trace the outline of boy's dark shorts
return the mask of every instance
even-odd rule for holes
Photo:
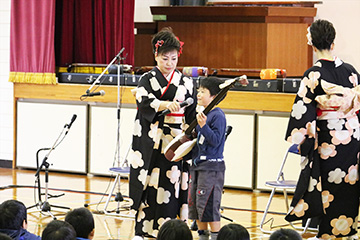
[[[190,171],[189,202],[189,219],[196,219],[202,222],[213,222],[220,221],[221,214],[220,213],[220,207],[222,194],[223,190],[224,180],[224,171],[207,171],[202,170],[198,171]]]

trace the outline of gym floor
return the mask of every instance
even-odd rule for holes
[[[95,221],[95,239],[132,239],[134,235],[134,212],[127,210],[128,202],[126,197],[128,193],[128,185],[126,179],[121,179],[120,191],[126,199],[120,203],[121,211],[117,214],[115,210],[118,208],[118,204],[112,196],[106,210],[111,214],[104,214],[104,209],[109,192],[114,181],[114,177],[94,176],[64,173],[49,172],[48,190],[49,196],[48,202],[51,206],[50,212],[59,220],[63,220],[67,209],[57,207],[67,207],[72,209],[80,207],[87,206],[93,212]],[[269,199],[270,193],[245,190],[231,189],[224,189],[222,204],[222,217],[221,224],[225,225],[232,222],[240,224],[247,228],[250,234],[251,239],[268,239],[270,234],[264,234],[260,229],[259,225],[262,219],[264,210]],[[38,192],[35,182],[35,170],[23,170],[4,168],[0,168],[0,202],[10,199],[16,199],[23,202],[28,208],[39,203]],[[286,209],[283,195],[279,193],[274,197],[266,220],[270,220],[265,225],[265,230],[269,230],[272,224],[272,231],[281,228],[292,228],[284,219]],[[28,231],[40,235],[47,224],[52,220],[52,216],[46,212],[41,212],[36,206],[28,209]],[[44,172],[40,173],[41,192],[45,194]],[[315,233],[304,233],[303,238],[313,237]],[[198,239],[196,231],[193,232],[194,239]],[[118,191],[118,187],[115,187],[114,194]],[[42,196],[42,201],[45,201],[45,196]]]

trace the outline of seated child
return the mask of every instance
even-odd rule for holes
[[[248,232],[246,228],[239,224],[236,224],[232,223],[226,225],[221,228],[218,235],[217,240],[250,240],[249,232]]]
[[[65,221],[71,224],[75,230],[76,231],[77,239],[93,239],[94,235],[94,227],[95,229],[94,219],[92,213],[86,208],[78,208],[71,211],[66,214]]]
[[[277,230],[271,234],[269,240],[302,240],[302,238],[300,234],[296,231],[292,229],[288,229],[282,228]]]
[[[193,238],[192,234],[189,228],[185,222],[181,220],[177,219],[171,219],[173,220],[166,221],[161,227],[159,231],[157,236],[157,240],[192,240]]]
[[[73,227],[68,223],[64,221],[57,220],[53,220],[48,224],[47,225],[42,234],[42,240],[76,240],[76,233]]]
[[[37,240],[41,239],[40,237],[27,231],[27,210],[25,206],[22,202],[15,200],[7,200],[0,204],[0,232],[5,234],[9,236],[14,239],[33,240]]]

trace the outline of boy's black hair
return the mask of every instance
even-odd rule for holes
[[[84,238],[88,238],[89,234],[92,232],[95,227],[94,220],[92,213],[86,208],[82,207],[83,208],[78,208],[71,211],[66,214],[65,221],[71,224],[75,230],[78,238],[79,237]]]
[[[213,96],[217,95],[220,91],[221,90],[219,86],[220,84],[224,83],[224,81],[216,77],[205,77],[207,78],[202,78],[200,81],[200,85],[198,86],[209,90],[211,96]]]
[[[27,210],[25,206],[22,202],[15,200],[7,200],[0,204],[0,229],[7,229],[18,230],[22,228],[24,220],[27,222]]]
[[[161,227],[159,231],[157,236],[157,240],[192,240],[193,238],[192,234],[187,224],[181,220],[177,219],[173,219],[164,223]]]
[[[334,41],[336,34],[335,28],[334,27],[332,23],[326,20],[322,20],[321,19],[317,20],[311,24],[310,29],[311,37],[313,46],[314,46],[319,50],[330,50],[331,46],[331,45]]]
[[[181,47],[180,42],[176,37],[172,30],[173,29],[169,27],[165,27],[161,31],[154,35],[151,41],[152,45],[153,53],[161,54],[171,52],[169,51],[177,50],[179,53]],[[161,45],[162,46],[156,46],[159,40],[159,42],[163,41]]]
[[[292,229],[286,229],[280,228],[282,229],[277,230],[271,234],[269,240],[302,240],[302,238],[300,234],[294,230]]]
[[[209,90],[211,96],[215,96],[221,91],[220,86],[220,84],[224,83],[224,81],[216,77],[205,77],[207,78],[200,79],[200,82],[199,87],[201,87]],[[227,94],[226,92],[222,98],[215,104],[219,104],[226,96]]]
[[[246,228],[239,224],[235,224],[231,223],[233,224],[228,224],[222,227],[219,232],[218,235],[217,239],[220,240],[250,240],[249,232],[248,232]]]
[[[76,240],[76,233],[74,229],[68,222],[57,220],[53,220],[47,225],[42,234],[41,239],[44,240]]]

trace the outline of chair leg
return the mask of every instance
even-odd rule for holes
[[[107,210],[108,205],[110,201],[114,190],[120,178],[120,174],[117,174],[112,186],[107,199],[104,207],[104,212],[105,214],[110,213]]]
[[[288,197],[286,189],[283,189],[283,193],[285,198],[285,202],[287,214],[289,211],[289,204]],[[303,227],[299,227],[295,226],[292,222],[289,222],[290,226],[294,228],[295,229],[299,230],[303,230]],[[302,234],[305,232],[300,233]]]
[[[307,219],[307,220],[302,233],[303,235],[307,230],[310,224],[311,220],[311,218]]]
[[[289,212],[289,208],[290,204],[289,205],[287,190],[285,189],[283,189],[284,198],[285,198],[286,212],[288,213]]]
[[[263,228],[266,218],[268,212],[274,195],[275,193],[276,188],[273,188],[270,195],[268,202],[264,211],[264,213],[262,219],[260,223],[260,229],[263,233],[267,233],[270,234],[275,231],[270,231],[266,230]]]
[[[267,205],[262,218],[260,225],[260,230],[264,233],[270,234],[274,232],[274,231],[269,230],[265,230],[264,228],[266,217],[268,212],[274,195],[276,191],[276,188],[273,188],[270,195]],[[303,231],[299,233],[302,234],[303,234],[307,231],[311,221],[311,219],[308,219],[306,223],[305,227],[299,227],[295,226],[291,221],[290,224],[293,228],[298,230],[302,230]],[[289,210],[289,204],[288,197],[286,189],[283,189],[284,196],[286,205],[287,213]],[[311,230],[313,230],[312,228]]]
[[[128,198],[123,197],[119,190],[115,197],[115,201],[117,202],[117,208],[115,213],[108,210],[108,206],[115,189],[116,185],[120,186],[121,184],[121,174],[117,174],[114,181],[112,185],[105,204],[104,207],[104,213],[108,215],[111,215],[117,217],[127,217],[134,218],[134,215],[130,208],[132,204],[132,201]],[[127,213],[121,213],[122,210],[119,209],[127,210]]]
[[[291,221],[290,224],[293,228],[298,230],[302,230],[301,235],[305,233],[307,231],[311,221],[311,218],[308,218],[306,222],[304,227],[299,227],[295,226]],[[289,204],[288,200],[287,193],[286,189],[282,190],[284,191],[285,200],[286,202],[287,212],[289,212]],[[312,229],[310,230],[314,230],[316,229]]]
[[[303,227],[299,227],[295,226],[291,221],[290,224],[293,228],[299,230],[303,230],[300,233],[301,235],[307,232],[308,231],[316,232],[319,230],[316,228],[311,228],[309,227],[311,222],[311,218],[308,218],[306,221],[305,226]]]

